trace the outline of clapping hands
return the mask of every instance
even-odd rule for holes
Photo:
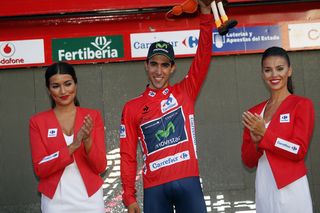
[[[264,119],[259,115],[255,113],[254,114],[248,111],[242,114],[242,122],[245,127],[249,129],[251,137],[255,144],[258,144],[261,140],[264,135],[266,130],[265,123]]]

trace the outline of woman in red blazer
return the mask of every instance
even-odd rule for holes
[[[52,109],[34,115],[30,120],[30,143],[34,170],[39,179],[38,189],[41,194],[41,210],[45,213],[60,213],[83,212],[90,213],[105,212],[104,208],[103,193],[102,185],[103,181],[99,174],[106,170],[106,151],[103,121],[98,111],[79,107],[79,103],[76,97],[77,89],[77,78],[73,67],[69,64],[62,62],[58,62],[48,67],[45,74],[46,84],[52,104]]]
[[[283,49],[278,47],[271,47],[265,51],[262,57],[262,77],[270,91],[270,95],[269,99],[255,106],[248,111],[243,113],[242,122],[244,126],[242,150],[242,159],[244,164],[250,168],[257,167],[255,187],[256,191],[256,207],[257,213],[312,213],[312,204],[307,177],[306,175],[307,171],[304,161],[312,135],[314,124],[314,110],[312,102],[307,98],[299,96],[293,94],[292,82],[291,78],[292,70],[287,52]]]

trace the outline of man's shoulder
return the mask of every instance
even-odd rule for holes
[[[127,108],[134,107],[136,106],[145,100],[145,97],[142,95],[144,94],[140,95],[129,100],[125,103],[124,107]]]

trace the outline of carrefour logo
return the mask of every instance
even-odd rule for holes
[[[155,171],[164,167],[170,166],[190,159],[190,156],[189,151],[185,151],[183,152],[177,153],[177,154],[166,157],[156,161],[150,163],[149,166],[149,167],[151,171]]]
[[[57,39],[53,39],[52,43],[53,49],[53,61],[78,60],[89,60],[98,59],[115,58],[119,58],[124,57],[123,39],[120,35],[118,36],[107,36],[87,37],[77,38]]]
[[[198,41],[199,41],[197,37],[193,36],[190,36],[186,38],[182,41],[183,45],[189,48],[194,48],[198,46]]]
[[[57,128],[50,128],[52,129],[48,129],[48,138],[53,137],[57,137]]]
[[[126,130],[125,125],[121,124],[120,127],[120,138],[126,138]]]
[[[13,43],[10,42],[6,42],[2,44],[0,48],[0,51],[1,55],[7,58],[12,56],[15,52],[15,47]]]
[[[170,94],[168,98],[169,99],[163,100],[162,100],[160,104],[161,104],[161,109],[162,113],[164,113],[173,108],[179,105],[178,104],[178,103],[175,97],[171,94]]]
[[[288,113],[284,114],[281,114],[280,117],[280,123],[289,123],[290,121],[290,114]]]

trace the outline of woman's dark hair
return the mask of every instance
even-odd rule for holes
[[[77,84],[77,79],[75,71],[72,65],[69,64],[65,62],[58,62],[51,65],[47,68],[45,74],[46,86],[49,90],[50,84],[50,79],[53,75],[58,74],[66,74],[71,75],[73,80],[74,80],[75,84]],[[52,97],[50,95],[51,106],[53,109],[56,105]],[[80,104],[77,98],[78,97],[75,97],[74,102],[76,106],[80,106]]]
[[[278,56],[284,58],[287,62],[289,67],[291,66],[290,59],[286,50],[282,49],[284,48],[273,46],[275,47],[271,47],[265,50],[262,56],[261,62],[262,66],[264,61],[267,57],[274,56]],[[288,91],[292,94],[294,93],[294,89],[291,75],[289,78],[288,76],[287,87]]]

